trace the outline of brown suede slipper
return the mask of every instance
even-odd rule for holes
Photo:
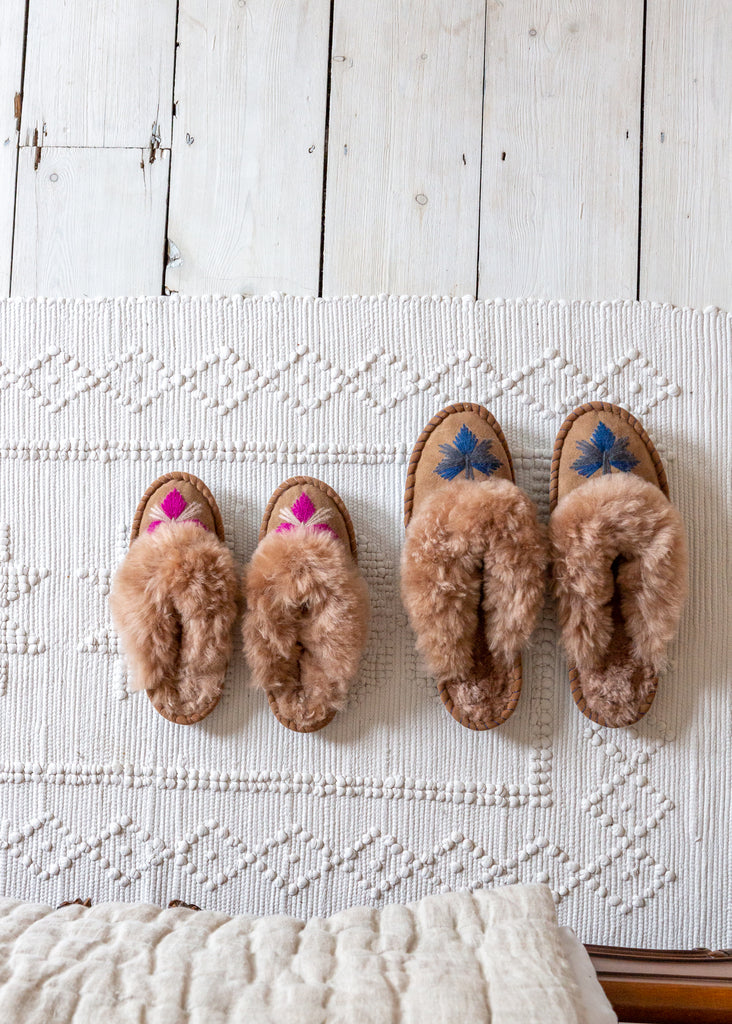
[[[485,408],[469,402],[451,405],[433,417],[417,441],[409,464],[404,503],[406,535],[402,558],[402,598],[417,639],[417,647],[437,681],[440,696],[448,711],[461,725],[473,730],[489,730],[505,722],[517,706],[522,684],[521,649],[530,636],[543,600],[547,550],[534,505],[515,484],[511,456],[499,423]]]
[[[244,648],[251,669],[253,685],[266,691],[272,712],[281,724],[296,732],[315,732],[326,726],[344,705],[349,685],[355,676],[367,638],[369,607],[367,587],[357,567],[357,550],[352,522],[344,503],[333,489],[318,479],[302,476],[286,480],[273,494],[267,506],[260,529],[260,541],[244,577],[246,609],[243,621]]]
[[[550,536],[554,584],[564,645],[570,660],[569,674],[573,699],[584,715],[602,726],[619,727],[634,724],[648,712],[657,691],[659,671],[663,668],[668,643],[675,633],[685,597],[688,561],[683,522],[670,502],[666,474],[657,451],[639,421],[625,410],[605,402],[591,402],[577,408],[565,421],[558,434],[552,460],[550,494]]]
[[[220,697],[231,650],[231,634],[238,607],[238,580],[232,556],[224,544],[224,532],[220,512],[210,491],[201,480],[183,471],[164,474],[147,489],[136,510],[131,533],[130,550],[114,578],[110,600],[112,615],[133,675],[134,689],[145,689],[156,711],[173,723],[191,725],[203,719],[214,709]]]

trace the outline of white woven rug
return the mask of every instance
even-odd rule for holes
[[[556,893],[560,917],[586,941],[643,946],[730,945],[732,815],[730,681],[730,316],[625,302],[613,304],[412,299],[270,299],[174,299],[83,301],[11,301],[0,304],[0,886],[3,895],[52,903],[76,897],[166,902],[174,898],[226,912],[324,914],[355,904],[407,901],[444,889],[547,880]],[[593,726],[572,704],[550,603],[526,661],[524,690],[517,713],[498,731],[473,735],[451,720],[417,661],[398,595],[402,492],[408,454],[425,421],[450,400],[482,401],[498,416],[512,449],[518,478],[546,516],[550,454],[556,430],[574,405],[595,397],[620,402],[643,419],[666,464],[672,493],[689,526],[693,588],[669,671],[650,714],[635,728],[615,732]],[[352,512],[374,608],[371,642],[349,706],[324,733],[292,735],[275,722],[262,695],[249,692],[239,648],[216,712],[197,727],[174,727],[158,716],[143,695],[129,696],[106,605],[110,576],[123,556],[132,513],[148,482],[172,468],[188,469],[204,479],[219,500],[232,549],[242,564],[252,554],[265,501],[280,480],[299,471],[321,476],[337,488]]]

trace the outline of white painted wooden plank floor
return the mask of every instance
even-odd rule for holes
[[[3,0],[0,16],[0,295],[231,294],[277,290],[293,294],[400,293],[577,298],[640,297],[683,305],[732,307],[732,3],[719,0],[371,0],[67,0]]]
[[[19,94],[21,85],[25,22],[25,0],[5,0],[0,20],[0,296],[9,294],[10,285],[16,178],[18,150]]]

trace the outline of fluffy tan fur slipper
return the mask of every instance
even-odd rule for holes
[[[348,687],[356,674],[367,636],[369,605],[367,587],[358,569],[356,543],[351,519],[339,495],[325,483],[310,477],[294,477],[284,482],[270,498],[261,526],[259,543],[244,577],[246,607],[243,623],[244,649],[253,674],[253,684],[266,691],[273,714],[287,728],[300,732],[314,732],[326,726],[345,702]]]
[[[658,454],[641,424],[628,412],[608,403],[594,402],[579,407],[566,419],[557,436],[551,469],[550,524],[554,584],[564,644],[570,659],[570,681],[574,701],[585,716],[602,725],[615,727],[632,725],[649,710],[655,695],[668,644],[677,627],[686,592],[687,578],[687,551],[682,519],[670,503],[666,475]]]
[[[545,583],[546,546],[533,503],[515,484],[511,457],[502,430],[492,415],[480,405],[461,403],[446,407],[431,420],[417,442],[410,462],[405,493],[406,538],[402,558],[402,598],[417,638],[417,646],[438,683],[439,694],[449,713],[462,725],[473,730],[487,730],[502,724],[514,712],[522,686],[521,648],[529,638],[542,603]]]
[[[208,488],[194,475],[173,471],[159,478],[148,488],[137,509],[132,528],[130,550],[114,578],[110,599],[112,615],[133,674],[133,688],[146,690],[154,707],[163,717],[177,724],[194,724],[210,714],[220,697],[231,648],[231,633],[237,611],[238,581],[232,556],[224,544],[224,533],[220,512]]]

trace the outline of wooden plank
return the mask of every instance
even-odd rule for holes
[[[637,281],[640,120],[643,20],[643,0],[611,0],[607,3],[571,0],[556,5],[555,0],[488,0],[487,14],[479,291],[480,297],[522,295],[564,298],[635,298]]]
[[[0,298],[9,295],[12,251],[12,236],[18,144],[18,108],[22,83],[22,65],[25,17],[25,0],[4,0],[2,16],[2,27],[0,31]]]
[[[730,73],[730,52],[732,48],[732,6],[728,0],[648,0],[640,274],[640,298],[703,307],[710,305],[732,310],[732,275],[729,270],[732,247],[732,77]]]
[[[728,951],[692,950],[656,950],[588,945],[587,949],[601,985],[621,1021],[670,1022],[692,1021],[696,1024],[713,1024],[732,1021],[732,953]]]
[[[720,984],[706,984],[693,981],[673,982],[613,978],[608,980],[600,977],[600,982],[607,998],[621,1021],[641,1021],[645,1024],[729,1024],[732,1019],[732,986]]]
[[[480,148],[485,0],[455,0],[437,5],[414,0],[377,0],[367,5],[335,0],[331,71],[331,89],[322,292],[326,295],[359,292],[474,294],[476,282],[480,177]]]
[[[170,259],[166,274],[167,289],[189,293],[247,293],[279,290],[295,294],[317,294],[319,273],[330,0],[238,0],[225,4],[217,0],[180,0],[175,92],[176,106],[172,160],[169,221]]]
[[[69,149],[45,147],[41,150],[21,148],[19,163],[14,254],[11,291],[13,296],[84,296],[161,294],[169,152],[161,149],[151,164],[146,150]]]
[[[105,146],[110,147],[170,145],[172,86],[175,46],[176,0],[116,0],[98,3],[87,0],[29,0],[24,99],[21,135],[22,145],[33,146],[35,133],[45,146]]]

